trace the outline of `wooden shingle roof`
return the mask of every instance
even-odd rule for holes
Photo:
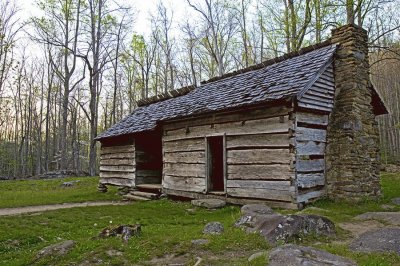
[[[98,136],[97,141],[106,138],[152,130],[156,128],[158,122],[195,115],[254,105],[300,95],[316,78],[320,74],[320,70],[330,63],[337,47],[327,42],[321,45],[310,47],[291,54],[276,58],[246,69],[237,71],[208,81],[196,88],[187,90],[185,94],[174,97],[170,97],[139,107],[132,113]]]

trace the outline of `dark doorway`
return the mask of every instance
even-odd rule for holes
[[[224,158],[224,136],[218,136],[214,137],[207,137],[208,149],[208,186],[210,191],[221,192],[225,191],[224,172],[224,165],[225,167]]]

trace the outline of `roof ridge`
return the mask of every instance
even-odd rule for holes
[[[138,107],[144,106],[147,105],[154,103],[163,101],[168,99],[177,97],[185,95],[196,88],[196,86],[194,85],[190,85],[188,86],[187,86],[172,90],[170,90],[161,94],[158,94],[151,97],[147,98],[140,99],[137,103]]]
[[[201,81],[201,85],[207,84],[240,74],[245,73],[263,68],[267,66],[275,64],[292,58],[301,55],[318,49],[332,44],[331,39],[327,39],[326,41],[316,44],[305,47],[299,50],[284,54],[282,56],[276,57],[248,67],[230,72],[220,76],[213,77],[205,81]],[[138,107],[145,106],[150,104],[185,95],[193,90],[198,87],[194,85],[191,85],[168,91],[161,94],[155,95],[151,97],[140,99],[137,103]]]
[[[214,77],[200,83],[203,85],[216,81],[224,79],[229,77],[259,69],[287,60],[318,49],[332,44],[331,39],[331,38],[328,39],[319,43],[305,47],[299,50],[288,53],[286,53],[281,56],[270,59],[269,59],[258,64],[253,65],[246,68],[241,69],[230,72],[225,74],[221,76]]]

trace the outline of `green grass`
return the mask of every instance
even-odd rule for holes
[[[239,208],[231,206],[215,211],[209,211],[202,209],[198,209],[192,214],[185,210],[192,207],[187,203],[162,200],[150,202],[144,202],[123,206],[117,206],[78,208],[48,212],[38,215],[26,215],[18,217],[5,217],[0,219],[2,225],[0,229],[0,260],[3,265],[25,265],[34,263],[37,252],[44,247],[62,240],[71,239],[77,241],[77,245],[72,252],[63,257],[49,258],[36,261],[37,265],[62,265],[77,264],[89,259],[98,260],[115,265],[129,265],[169,253],[182,254],[193,252],[191,240],[205,237],[202,233],[202,229],[207,222],[214,221],[221,221],[225,227],[224,236],[209,236],[210,242],[204,247],[203,252],[209,252],[214,255],[230,251],[234,254],[247,251],[251,254],[253,250],[266,249],[268,246],[262,238],[256,234],[245,234],[242,230],[231,227],[240,214]],[[120,238],[97,239],[96,237],[103,228],[109,225],[111,220],[113,224],[125,224],[140,223],[142,227],[142,235],[129,240],[127,245],[123,244]],[[110,257],[104,253],[108,250],[117,250],[123,252],[123,257]]]
[[[0,208],[26,206],[52,204],[71,202],[99,201],[116,200],[121,200],[120,196],[116,195],[116,191],[115,187],[111,187],[108,193],[99,193],[97,190],[97,185],[99,181],[99,177],[74,177],[72,178],[36,180],[23,180],[1,181],[0,184]],[[75,181],[79,180],[79,182],[74,182],[74,186],[70,187],[61,187],[62,182]]]
[[[248,256],[260,250],[271,250],[268,244],[257,234],[247,234],[231,225],[240,217],[239,207],[231,206],[213,211],[198,208],[193,213],[186,210],[193,207],[188,203],[160,200],[156,201],[133,203],[132,205],[77,208],[10,217],[0,217],[0,265],[76,265],[86,261],[93,264],[100,261],[107,265],[129,265],[142,263],[151,259],[169,254],[187,254],[194,265],[197,256],[203,258],[204,264],[215,265],[249,265],[247,261]],[[357,204],[340,201],[321,200],[301,212],[324,215],[336,223],[353,221],[353,217],[366,211],[384,211],[381,206],[390,202],[393,197],[400,197],[400,174],[382,174],[383,199],[376,201],[363,201]],[[336,238],[306,237],[296,244],[313,246],[354,260],[360,265],[400,265],[400,256],[386,253],[375,253],[367,254],[350,251],[341,241],[351,241],[348,232],[339,229]],[[87,179],[92,185],[84,184],[86,178],[77,178],[82,181],[74,188],[61,189],[59,185],[63,180],[52,180],[53,184],[48,186],[46,194],[47,202],[72,201],[108,199],[115,197],[115,191],[103,194],[96,192],[97,179]],[[104,227],[109,226],[111,220],[113,225],[140,223],[142,227],[142,235],[129,240],[128,244],[124,244],[120,238],[100,239],[96,237]],[[69,254],[59,257],[42,258],[36,261],[36,255],[43,247],[68,239],[76,240],[77,244]],[[220,236],[206,236],[201,233],[205,223],[216,220],[224,224],[225,232]],[[40,196],[40,192],[29,192],[37,187],[32,184],[37,182],[39,187],[46,187],[44,183],[50,181],[32,181],[25,189],[17,188]],[[190,240],[207,237],[211,243],[200,247],[194,247]],[[12,201],[8,195],[8,204],[1,202],[6,207],[24,205],[24,200]],[[15,181],[2,185],[11,190],[24,181]],[[251,265],[266,265],[266,258],[258,258]],[[110,256],[105,252],[115,250],[122,252],[122,256]],[[28,196],[24,196],[25,202],[33,205]],[[51,188],[58,191],[52,197]],[[400,207],[396,207],[393,211],[400,211]],[[280,211],[284,213],[293,213],[293,211]],[[90,196],[86,196],[85,190]]]

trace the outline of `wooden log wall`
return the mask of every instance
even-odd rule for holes
[[[100,153],[100,183],[107,185],[113,185],[125,187],[135,187],[135,148],[134,144],[126,144],[128,145],[116,146],[108,146],[102,145]]]
[[[157,132],[150,133],[146,133],[135,136],[136,164],[136,179],[135,181],[136,185],[145,184],[161,184],[162,166],[162,152],[161,137],[161,133]]]
[[[321,114],[301,112],[296,112],[294,116],[296,121],[295,134],[296,156],[296,165],[297,195],[297,203],[306,203],[310,200],[323,196],[325,193],[325,158],[326,136],[326,130],[328,123],[328,114]]]
[[[274,202],[279,202],[279,207],[284,203],[291,203],[295,201],[296,186],[295,186],[294,151],[291,138],[291,133],[295,122],[289,118],[293,108],[285,106],[276,107],[262,108],[227,114],[216,114],[212,116],[169,122],[163,126],[163,186],[168,193],[183,194],[180,192],[206,193],[206,136],[225,135],[226,143],[226,170],[227,176],[226,185],[227,197],[258,199]]]

